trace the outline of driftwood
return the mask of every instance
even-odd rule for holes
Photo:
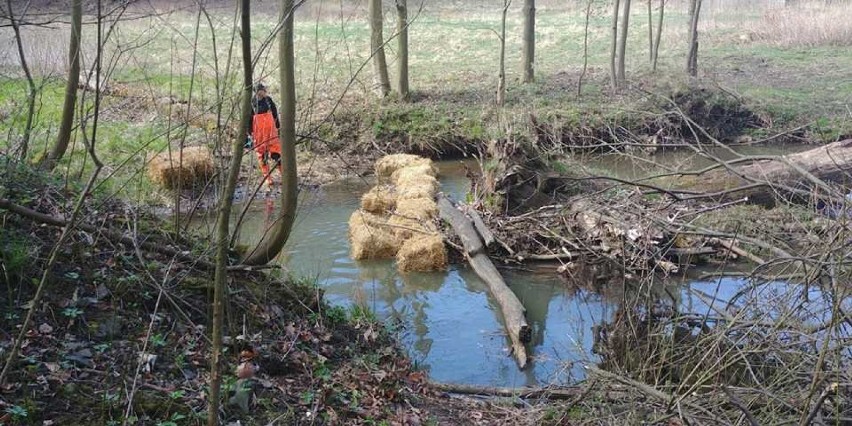
[[[492,295],[498,303],[501,309],[507,331],[512,344],[513,353],[521,369],[527,365],[527,353],[525,345],[531,340],[531,330],[525,318],[525,309],[517,297],[506,284],[499,272],[489,258],[482,242],[471,221],[444,196],[439,195],[438,200],[439,213],[442,219],[449,223],[462,242],[465,251],[465,255],[475,272],[488,286]]]
[[[555,400],[570,400],[587,394],[592,386],[580,386],[549,388],[517,388],[495,387],[475,386],[458,384],[430,383],[433,388],[442,392],[464,395],[474,395],[513,398],[529,399],[544,398]]]

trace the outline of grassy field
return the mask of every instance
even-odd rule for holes
[[[412,1],[410,74],[415,103],[406,105],[374,97],[365,6],[362,2],[307,2],[297,17],[296,37],[300,133],[306,134],[318,128],[324,143],[348,142],[381,137],[485,139],[505,130],[495,124],[497,115],[493,103],[497,75],[499,7],[483,2],[426,2],[419,11]],[[132,182],[149,155],[180,143],[214,143],[218,123],[233,121],[239,89],[240,63],[235,43],[233,4],[213,2],[201,16],[194,5],[181,3],[169,10],[132,10],[111,35],[106,60],[112,94],[105,99],[98,148],[122,183],[138,185],[145,198],[151,196],[146,184]],[[700,85],[739,97],[777,130],[809,124],[815,138],[829,140],[852,133],[849,105],[852,94],[852,18],[852,5],[787,7],[764,4],[742,7],[724,2],[707,2],[701,26]],[[563,6],[561,2],[539,2],[537,20],[536,84],[519,85],[521,16],[520,4],[513,5],[509,15],[507,44],[508,102],[506,109],[510,116],[553,115],[584,118],[645,112],[649,92],[668,96],[689,84],[684,71],[687,21],[684,2],[672,1],[667,5],[658,72],[650,72],[647,5],[637,2],[632,12],[627,56],[628,87],[616,93],[608,87],[610,4],[594,1],[588,40],[588,73],[580,96],[576,95],[577,81],[584,63],[584,14],[582,5]],[[53,140],[61,107],[67,28],[59,24],[55,29],[26,28],[23,35],[26,53],[40,86],[32,156],[36,156]],[[0,32],[0,131],[7,136],[1,143],[5,152],[18,141],[25,122],[26,91],[11,30],[3,27]],[[253,38],[255,50],[269,38],[277,20],[273,5],[264,2],[254,14]],[[276,44],[258,54],[256,76],[273,86],[272,96],[278,99]],[[395,72],[394,14],[387,3],[385,33],[392,79]],[[94,57],[94,26],[84,26],[84,67],[90,67]],[[72,175],[85,166],[80,142],[65,163]],[[189,116],[197,118],[188,129],[181,127],[175,111],[189,104]],[[359,124],[315,126],[335,110],[335,123],[356,119]],[[93,101],[92,92],[83,93],[87,108]]]

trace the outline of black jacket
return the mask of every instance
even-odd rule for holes
[[[252,109],[254,115],[261,114],[268,112],[271,112],[273,117],[275,121],[276,128],[280,128],[280,123],[276,104],[274,102],[271,97],[267,96],[260,100],[256,97],[252,97]],[[251,133],[251,129],[249,129],[249,133]]]

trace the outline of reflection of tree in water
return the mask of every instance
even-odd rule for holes
[[[426,311],[431,306],[428,301],[430,295],[439,291],[446,280],[446,273],[422,273],[398,274],[395,268],[387,264],[390,262],[378,262],[368,267],[362,264],[360,278],[362,283],[373,283],[372,287],[375,291],[375,295],[388,310],[388,315],[402,323],[412,324],[411,328],[404,330],[413,337],[412,349],[421,359],[425,359],[431,350],[433,339],[429,337],[429,323]]]
[[[529,384],[537,381],[535,374],[535,362],[545,362],[551,354],[537,354],[534,349],[543,345],[547,319],[550,303],[557,291],[555,285],[539,284],[529,284],[522,282],[514,282],[511,275],[506,275],[507,283],[517,296],[526,309],[526,318],[529,325],[532,329],[532,336],[528,348],[528,352],[530,356],[530,365],[523,371]],[[501,321],[502,316],[497,314]],[[489,300],[489,304],[494,303]]]

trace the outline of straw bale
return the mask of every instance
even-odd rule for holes
[[[391,228],[387,226],[388,219],[362,210],[356,210],[351,216],[349,222],[349,233],[351,249],[351,257],[356,260],[373,259],[389,259],[394,257],[403,241],[394,233],[390,231]]]
[[[391,176],[391,181],[395,183],[401,180],[405,180],[407,177],[418,176],[429,176],[438,178],[438,171],[431,160],[428,160],[428,162],[420,163],[404,167],[396,170]]]
[[[388,221],[389,228],[397,238],[403,241],[416,236],[421,236],[433,232],[436,228],[431,221],[425,221],[393,214]]]
[[[404,243],[396,255],[398,269],[402,272],[425,272],[443,270],[447,267],[447,253],[442,236],[438,234],[432,234],[419,237],[415,236]]]
[[[374,187],[362,196],[361,201],[361,208],[369,212],[379,214],[391,212],[396,205],[396,196],[395,192],[391,186],[383,185]]]
[[[383,157],[376,162],[375,167],[376,175],[380,182],[388,181],[395,171],[405,167],[424,164],[431,165],[432,161],[429,159],[410,154],[391,154]]]
[[[433,177],[425,175],[413,177],[402,180],[397,183],[397,201],[405,199],[422,198],[434,198],[439,187],[438,181]]]
[[[408,218],[423,220],[431,220],[437,217],[438,211],[436,202],[431,198],[413,198],[409,199],[402,199],[397,201],[395,214]]]
[[[149,162],[148,174],[151,181],[167,189],[202,187],[213,175],[215,170],[213,157],[209,149],[203,146],[185,147],[181,155],[180,151],[170,153],[166,152],[157,155]]]

